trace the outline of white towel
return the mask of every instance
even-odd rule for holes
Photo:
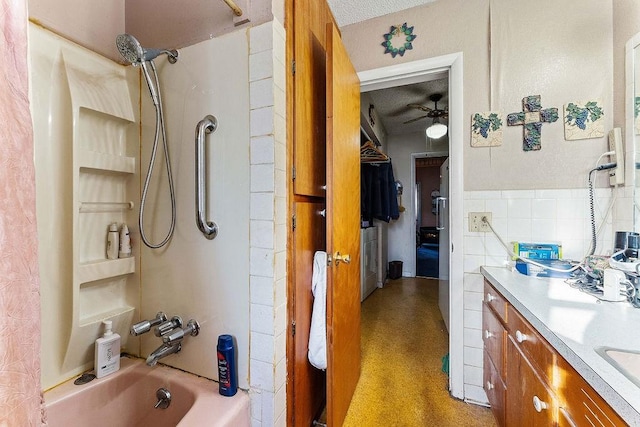
[[[312,291],[314,296],[309,341],[308,357],[311,364],[315,367],[322,370],[326,370],[327,366],[326,345],[326,287],[327,283],[326,279],[327,271],[327,253],[322,251],[317,251],[314,255],[312,282]]]

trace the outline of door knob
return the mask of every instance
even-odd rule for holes
[[[349,264],[351,260],[349,254],[345,254],[343,255],[338,251],[336,251],[333,256],[333,260],[334,260],[337,266],[340,262],[344,262],[345,264]]]

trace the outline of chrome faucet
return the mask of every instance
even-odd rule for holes
[[[149,355],[146,360],[146,364],[149,366],[155,366],[159,360],[171,354],[177,353],[181,350],[181,346],[182,348],[181,342],[178,342],[174,344],[164,344],[164,343]]]
[[[153,333],[162,339],[163,343],[147,357],[146,364],[150,366],[155,366],[160,359],[170,355],[181,351],[183,338],[188,335],[197,336],[200,329],[199,323],[193,319],[189,320],[186,327],[182,328],[182,320],[179,316],[175,316],[168,320],[166,316],[160,312],[154,320],[141,322],[133,326],[131,331],[132,335],[137,335],[150,331],[152,324],[157,325]],[[134,334],[134,330],[139,333]]]

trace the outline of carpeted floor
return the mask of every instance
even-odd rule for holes
[[[438,280],[403,278],[389,282],[384,288],[376,290],[362,305],[362,373],[344,424],[345,427],[389,426],[496,426],[490,409],[465,403],[450,397],[447,388],[447,375],[441,371],[442,357],[448,353],[448,335],[438,307]]]

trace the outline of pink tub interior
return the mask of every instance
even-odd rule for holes
[[[165,366],[148,367],[143,360],[123,357],[121,361],[121,369],[116,373],[100,379],[96,379],[84,385],[76,385],[70,380],[46,392],[45,397],[47,423],[48,427],[64,427],[85,426],[96,427],[199,426],[250,426],[249,398],[246,393],[239,391],[234,397],[223,397],[218,392],[218,383]],[[156,390],[162,387],[168,389],[172,396],[171,405],[166,409],[156,409]]]

